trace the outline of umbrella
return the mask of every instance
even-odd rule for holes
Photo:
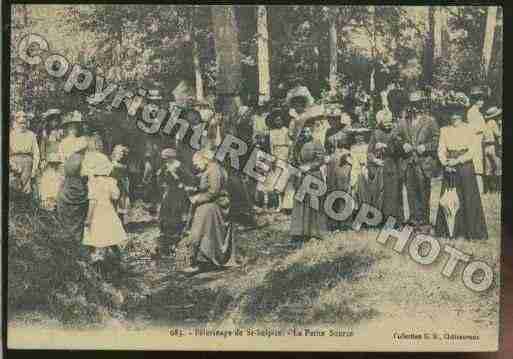
[[[454,234],[455,222],[456,216],[460,208],[460,201],[456,190],[453,185],[452,187],[448,188],[442,196],[440,200],[440,206],[445,216],[450,238],[452,238]]]

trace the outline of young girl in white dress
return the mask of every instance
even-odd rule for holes
[[[127,236],[120,219],[115,210],[113,202],[119,198],[120,194],[116,179],[110,176],[113,166],[108,157],[101,153],[93,153],[88,159],[87,174],[89,178],[88,183],[89,213],[86,222],[87,229],[84,238],[83,245],[94,247],[96,249],[93,254],[93,261],[101,259],[101,249],[110,249],[114,255],[118,260],[120,255],[119,247],[125,244],[127,240]]]

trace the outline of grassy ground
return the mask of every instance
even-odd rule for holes
[[[116,320],[117,325],[133,329],[143,329],[150,326],[197,325],[207,324],[212,325],[264,326],[293,325],[349,325],[354,327],[400,321],[404,323],[428,322],[437,325],[457,321],[463,325],[485,329],[498,326],[498,286],[481,294],[474,293],[464,287],[461,281],[462,268],[458,267],[452,278],[444,278],[440,273],[447,257],[443,254],[435,264],[428,266],[417,265],[406,253],[398,254],[392,250],[390,242],[386,247],[376,241],[377,231],[335,233],[325,240],[308,242],[301,250],[287,247],[289,219],[281,214],[261,212],[258,217],[261,228],[251,231],[239,231],[237,238],[238,256],[243,263],[220,272],[202,274],[192,278],[186,278],[173,270],[173,263],[167,262],[156,263],[149,260],[149,254],[154,248],[158,230],[155,224],[132,226],[130,254],[140,259],[133,261],[139,293],[147,299],[128,309],[129,317]],[[484,195],[484,204],[490,237],[488,241],[456,241],[442,240],[442,244],[450,244],[477,259],[487,261],[498,274],[500,253],[500,197],[496,195]],[[10,325],[33,325],[39,323],[58,325],[40,313],[19,313]],[[432,199],[434,212],[438,201],[439,183],[434,182]]]

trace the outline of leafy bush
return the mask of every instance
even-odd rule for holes
[[[56,217],[53,213],[42,210],[27,201],[23,202],[16,195],[10,196],[9,211],[8,262],[8,307],[10,316],[18,311],[36,308],[43,308],[65,324],[93,323],[101,321],[107,313],[112,313],[120,310],[123,299],[119,291],[110,284],[88,263],[79,257],[80,244],[70,241]]]

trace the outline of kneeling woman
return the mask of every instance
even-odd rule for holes
[[[190,198],[193,206],[193,216],[191,228],[191,238],[194,250],[192,260],[192,267],[187,269],[186,272],[193,273],[215,269],[223,266],[230,260],[232,253],[232,238],[226,225],[225,220],[226,212],[229,206],[228,196],[224,189],[227,178],[226,172],[215,160],[211,151],[203,150],[193,155],[193,165],[200,171],[200,181],[199,192]]]
[[[438,152],[440,161],[444,170],[440,204],[437,216],[435,231],[437,236],[457,238],[462,237],[469,239],[488,239],[487,228],[473,162],[474,153],[472,149],[475,147],[473,143],[475,137],[470,128],[463,120],[464,116],[464,107],[459,105],[451,105],[449,109],[449,125],[441,129]],[[451,189],[456,189],[457,199],[453,196],[445,195]]]

